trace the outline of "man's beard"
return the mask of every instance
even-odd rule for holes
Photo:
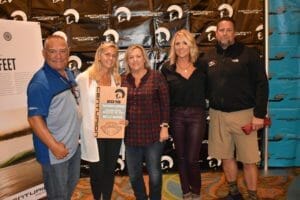
[[[234,44],[234,40],[226,40],[225,42],[219,41],[218,42],[219,45],[224,49],[226,49],[233,44]]]

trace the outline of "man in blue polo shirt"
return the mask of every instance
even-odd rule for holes
[[[80,161],[79,132],[81,124],[81,120],[77,108],[76,99],[72,92],[76,84],[72,73],[67,67],[69,55],[69,49],[66,41],[62,36],[52,35],[45,40],[43,52],[45,62],[43,67],[35,73],[29,84],[27,90],[28,102],[28,120],[30,125],[33,130],[33,140],[37,161],[41,164],[43,173],[44,183],[48,199],[63,200],[68,200],[70,199],[78,181],[80,173]]]

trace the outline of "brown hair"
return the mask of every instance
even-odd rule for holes
[[[218,30],[218,26],[220,22],[224,21],[228,21],[232,23],[233,25],[234,30],[235,28],[235,23],[234,19],[233,19],[230,17],[222,17],[224,18],[220,18],[216,23],[216,26]]]

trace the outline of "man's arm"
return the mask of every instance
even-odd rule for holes
[[[253,49],[250,53],[251,61],[249,65],[251,72],[251,74],[253,81],[255,93],[255,102],[256,104],[254,108],[254,117],[262,119],[266,117],[267,111],[268,99],[269,91],[268,78],[267,78],[265,66],[263,58],[260,58],[258,52]]]
[[[50,132],[44,120],[41,116],[31,116],[33,117],[28,117],[28,121],[35,135],[48,147],[57,159],[61,159],[67,156],[69,152],[68,151],[63,143],[60,142],[55,140],[55,139]]]
[[[254,110],[254,115],[252,121],[252,129],[257,130],[258,130],[264,127],[264,118],[266,117],[267,111],[267,107],[269,90],[268,81],[266,73],[264,61],[263,59],[259,57],[259,55],[257,51],[253,51],[252,54],[252,60],[251,58],[252,64],[251,62],[252,76],[254,77],[255,87],[255,98],[256,104]]]

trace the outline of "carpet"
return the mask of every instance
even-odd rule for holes
[[[282,200],[286,199],[286,195],[287,191],[289,185],[293,179],[294,175],[287,175],[285,176],[260,176],[258,183],[258,193],[259,197],[263,200],[272,200],[270,199]],[[222,172],[206,172],[201,175],[202,179],[201,200],[210,200],[217,199],[226,195],[228,191],[224,176]],[[177,200],[182,199],[181,196],[182,196],[178,174],[173,173],[171,174],[164,174],[163,179],[162,200]],[[116,176],[115,181],[112,197],[113,200],[133,200],[135,199],[127,176]],[[71,200],[93,200],[90,187],[89,178],[81,178],[77,186],[73,196]],[[242,175],[243,174],[239,172],[238,181],[239,188],[244,197],[246,196],[247,189],[246,189]],[[147,184],[148,181],[148,176],[145,174],[144,179]],[[146,188],[148,192],[148,187],[146,183]]]

